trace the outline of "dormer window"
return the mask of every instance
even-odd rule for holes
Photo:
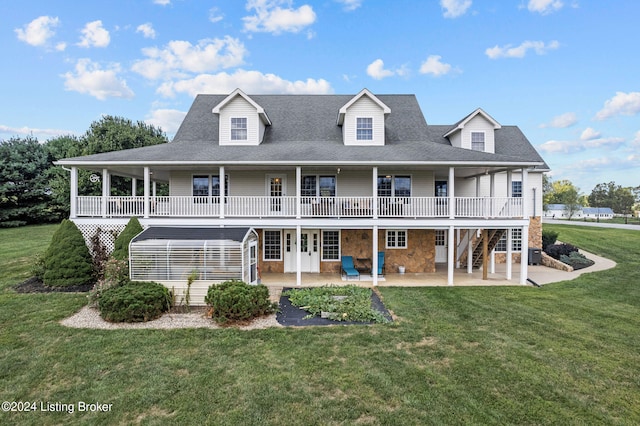
[[[231,117],[231,141],[247,141],[247,117]]]
[[[471,132],[471,146],[472,150],[484,152],[485,150],[485,133],[483,132]]]
[[[373,140],[373,117],[357,117],[356,138],[358,140]]]

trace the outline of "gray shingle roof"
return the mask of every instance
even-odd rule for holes
[[[492,154],[453,147],[443,135],[453,126],[449,125],[428,125],[415,97],[411,95],[375,95],[392,109],[385,122],[385,132],[386,138],[384,146],[347,146],[343,144],[341,127],[336,124],[338,110],[351,99],[353,95],[250,95],[252,99],[264,108],[273,124],[266,129],[263,142],[258,146],[219,146],[218,141],[218,115],[211,110],[227,96],[206,94],[197,96],[172,142],[165,144],[62,160],[61,164],[96,162],[108,162],[161,164],[166,162],[195,163],[276,163],[327,163],[418,162],[439,163],[476,162],[513,164],[524,162],[544,162],[517,126],[505,126],[495,131],[496,154]]]

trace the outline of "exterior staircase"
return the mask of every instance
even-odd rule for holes
[[[483,241],[484,233],[481,233],[479,238],[476,239],[473,250],[472,267],[477,268],[481,267],[483,262],[482,256],[483,250]],[[490,253],[496,246],[499,241],[505,235],[506,231],[505,229],[493,229],[487,231],[488,243],[488,252]]]

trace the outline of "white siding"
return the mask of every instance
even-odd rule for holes
[[[362,96],[347,109],[344,121],[342,128],[344,145],[378,146],[384,145],[385,141],[384,126],[384,113],[382,108],[367,96]],[[358,117],[362,118],[367,117],[371,117],[373,122],[373,140],[368,140],[360,141],[356,139],[356,125]]]
[[[471,138],[471,132],[481,132],[485,134],[485,152],[495,153],[495,146],[494,129],[493,125],[480,114],[478,114],[466,123],[461,133],[461,148],[472,149]]]
[[[250,103],[240,96],[237,96],[221,109],[219,116],[219,141],[220,145],[259,145],[264,132],[264,126],[259,118],[257,111]],[[231,117],[236,118],[247,118],[247,140],[243,141],[231,140]]]

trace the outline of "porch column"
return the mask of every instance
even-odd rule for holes
[[[157,195],[157,185],[156,181],[153,181],[152,184],[152,196],[155,198]]]
[[[379,266],[378,261],[378,225],[374,225],[373,227],[372,246],[372,250],[373,254],[372,259],[372,269],[371,273],[373,282],[373,286],[378,286],[378,270]]]
[[[495,249],[491,251],[490,256],[490,272],[491,274],[495,274]]]
[[[449,226],[448,235],[448,279],[447,281],[449,286],[454,286],[454,272],[455,260],[454,249],[455,239],[454,237],[455,229],[453,225]]]
[[[512,241],[513,233],[512,228],[507,228],[507,234],[506,239],[507,237],[506,252],[506,276],[507,280],[512,280]]]
[[[455,171],[454,167],[449,167],[448,190],[449,214],[449,219],[455,219],[456,214],[456,210],[454,194],[455,190],[455,185],[454,181],[455,177]]]
[[[372,169],[372,205],[373,219],[378,219],[378,198],[377,183],[378,167],[374,166]]]
[[[488,229],[482,229],[482,245],[483,243],[482,252],[483,261],[482,268],[483,268],[482,273],[482,279],[487,281],[488,277],[488,240],[489,236]]]
[[[301,167],[297,165],[296,170],[296,208],[295,206],[296,212],[296,218],[299,219],[301,218]]]
[[[149,218],[150,210],[150,169],[147,165],[144,168],[144,198],[143,207],[144,211],[143,215],[145,219]]]
[[[509,170],[507,172],[507,197],[512,197],[512,172],[513,171]]]
[[[131,193],[132,197],[135,197],[137,194],[137,180],[136,178],[132,178],[131,185]]]
[[[528,237],[529,239],[528,232],[530,226],[526,225],[522,227],[521,255],[520,278],[520,285],[526,285],[528,276]]]
[[[72,219],[77,217],[77,208],[78,186],[78,178],[77,167],[71,167],[70,184],[70,218]]]
[[[296,229],[296,282],[297,286],[301,286],[302,282],[301,261],[301,226],[297,224]]]
[[[472,233],[476,231],[473,230],[468,228],[468,235],[467,256],[467,272],[468,274],[472,274],[473,270],[473,254],[472,237]]]
[[[495,197],[495,173],[492,173],[490,176],[490,197]]]
[[[108,209],[108,201],[110,189],[110,177],[107,169],[102,169],[102,198],[101,209],[102,217],[105,218],[107,217]]]
[[[219,170],[219,188],[220,186],[219,193],[219,216],[222,220],[225,216],[225,196],[226,198],[225,183],[226,180],[225,175],[225,167],[220,165]]]
[[[523,218],[528,219],[531,215],[529,209],[529,202],[528,179],[528,169],[524,168],[522,170],[522,179],[521,183],[522,187],[522,200]]]

